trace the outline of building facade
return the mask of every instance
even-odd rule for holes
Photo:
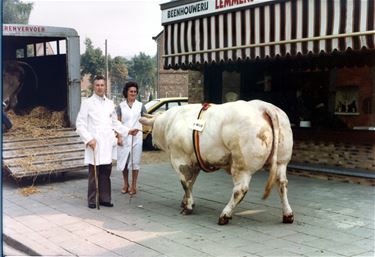
[[[374,1],[339,0],[335,1],[319,0],[254,0],[250,1],[214,0],[180,0],[166,3],[161,5],[164,30],[164,53],[162,57],[164,68],[171,70],[181,69],[189,71],[189,102],[205,102],[222,103],[239,99],[245,100],[260,99],[270,102],[282,108],[289,116],[293,129],[295,143],[292,166],[319,169],[337,169],[375,174],[375,17],[375,6]]]
[[[180,69],[175,70],[173,69],[165,69],[163,60],[161,57],[164,53],[164,30],[157,35],[158,36],[153,37],[157,44],[158,63],[157,66],[158,73],[157,82],[157,98],[170,97],[184,97],[188,95],[189,71]]]

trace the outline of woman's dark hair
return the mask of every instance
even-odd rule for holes
[[[133,81],[129,81],[131,82],[127,82],[124,87],[123,90],[123,95],[126,99],[127,98],[127,94],[130,87],[135,87],[137,90],[137,94],[138,92],[138,86],[137,82]]]

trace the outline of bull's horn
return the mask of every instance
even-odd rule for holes
[[[149,113],[144,113],[143,116],[147,118],[154,118],[155,116],[156,115],[147,114]]]

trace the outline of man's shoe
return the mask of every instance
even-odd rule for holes
[[[96,208],[96,204],[88,204],[88,207],[91,209],[95,209]]]
[[[115,205],[113,203],[107,202],[100,202],[100,205],[107,207],[112,207]]]

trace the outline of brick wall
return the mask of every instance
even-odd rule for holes
[[[159,93],[158,97],[163,97],[188,96],[188,72],[186,71],[170,71],[162,70],[160,71],[159,84]]]
[[[327,166],[360,169],[375,172],[375,145],[371,144],[340,143],[336,143],[323,141],[303,140],[295,140],[294,143],[292,162],[300,163],[317,164]]]
[[[164,32],[162,32],[157,39],[159,57],[159,66],[158,89],[158,97],[160,98],[167,97],[171,97],[188,96],[188,83],[189,77],[188,73],[191,71],[181,70],[166,70],[163,68],[164,60],[161,56],[164,55]]]

